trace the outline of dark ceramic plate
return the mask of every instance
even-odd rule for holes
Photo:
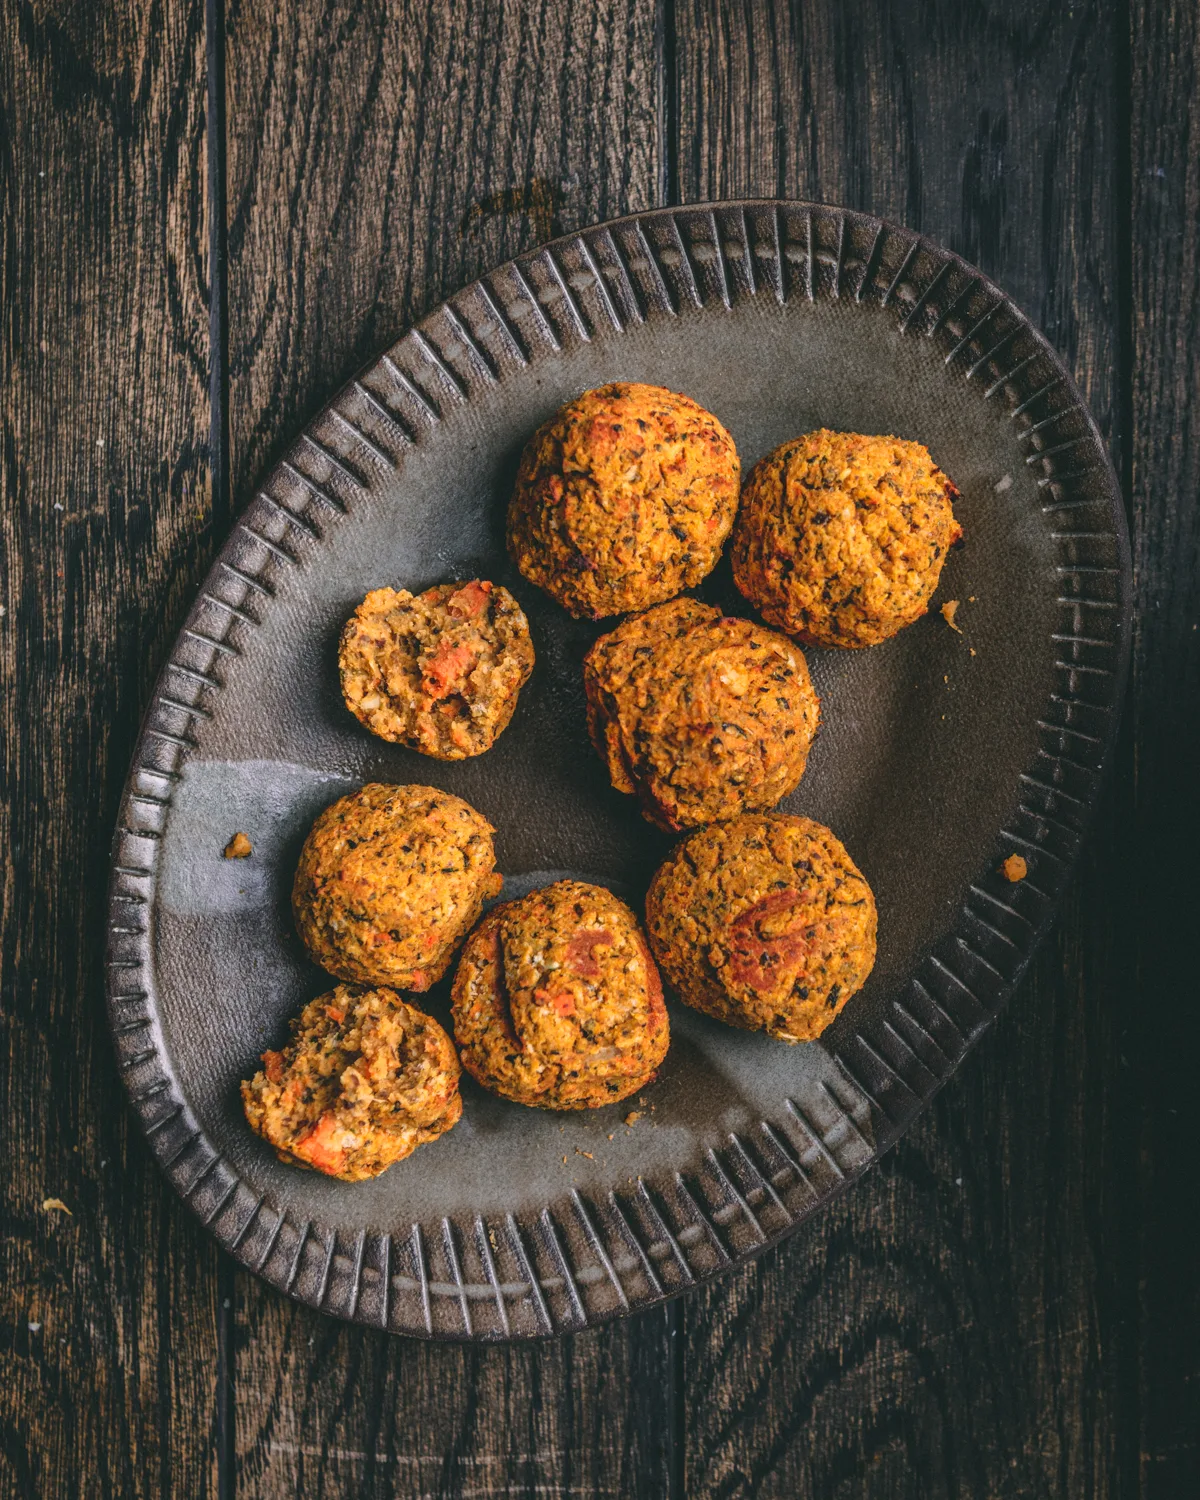
[[[902,229],[851,213],[790,202],[748,202],[647,213],[571,236],[499,269],[440,307],[351,383],[300,437],[246,510],[208,578],[158,684],[130,776],[115,845],[108,955],[110,1010],[122,1070],[150,1143],[175,1187],[237,1259],[291,1296],[343,1318],[422,1336],[486,1339],[570,1331],[651,1304],[754,1254],[814,1212],[892,1144],[996,1014],[1046,928],[1076,852],[1115,728],[1129,639],[1129,553],[1118,486],[1098,431],[1058,358],[1006,297],[970,266]],[[283,1165],[244,1125],[237,1087],[304,1001],[331,983],[303,957],[286,904],[298,845],[317,810],[365,780],[432,783],[466,797],[496,825],[499,864],[512,894],[566,872],[607,883],[637,903],[667,845],[610,786],[586,738],[580,662],[600,628],[573,621],[517,575],[503,552],[503,517],[519,453],[529,434],[567,398],[610,379],[648,381],[690,393],[733,432],[745,467],[783,440],[820,425],[921,439],[959,486],[966,546],[949,557],[936,601],[959,599],[956,634],[937,610],[892,641],[864,652],[809,652],[824,721],[801,788],[785,805],[832,826],[868,877],[879,899],[879,963],[821,1042],[793,1047],[734,1031],[674,1005],[672,1049],[632,1128],[622,1122],[634,1103],[568,1117],[511,1106],[465,1081],[462,1124],[373,1182],[349,1186]],[[334,651],[340,625],[367,589],[477,576],[503,581],[528,610],[539,661],[510,728],[487,756],[446,766],[369,737],[340,705]],[[250,835],[253,857],[226,862],[222,848],[237,829]],[[1027,860],[1028,877],[1014,886],[997,869],[1010,852]],[[725,564],[702,592],[735,603]],[[429,1006],[447,1020],[445,985]]]

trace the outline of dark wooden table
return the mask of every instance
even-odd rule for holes
[[[1196,1090],[1200,688],[1200,14],[1194,0],[796,0],[207,0],[4,0],[0,70],[2,536],[0,938],[4,1169],[1,1173],[0,1492],[21,1496],[340,1497],[1179,1497],[1199,1494],[1196,1149],[1186,1120]],[[210,558],[274,452],[359,363],[462,282],[553,233],[656,204],[742,194],[806,196],[894,217],[964,254],[1007,288],[1068,360],[1110,443],[1129,505],[1139,603],[1131,689],[1116,770],[1059,925],[1003,1018],[903,1144],[835,1207],[757,1263],[655,1313],[540,1347],[432,1347],[343,1326],[292,1305],[222,1258],[161,1178],[127,1110],[102,1012],[106,850],[148,687]]]

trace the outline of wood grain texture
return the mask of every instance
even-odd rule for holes
[[[1136,1171],[1118,1016],[1134,973],[1125,895],[1112,875],[1130,858],[1129,826],[1113,826],[1122,783],[1099,811],[1097,832],[1053,938],[982,1048],[879,1170],[759,1266],[705,1290],[685,1306],[686,1492],[689,1496],[891,1496],[919,1491],[924,1496],[1095,1496],[1130,1493],[1138,1458],[1125,1402],[1136,1395],[1134,1342],[1127,1322],[1132,1201],[1118,1184]],[[1101,6],[782,4],[679,0],[677,41],[680,187],[683,198],[779,193],[844,203],[901,220],[973,259],[1012,294],[1066,357],[1110,442],[1119,437],[1117,15]]]
[[[205,171],[203,3],[116,4],[5,4],[0,22],[0,273],[3,463],[0,473],[0,766],[0,1118],[4,1118],[5,1168],[0,1174],[0,1386],[0,1493],[18,1495],[204,1496],[214,1494],[215,1256],[211,1243],[162,1182],[127,1108],[105,1023],[103,955],[108,855],[118,799],[152,676],[209,555],[207,229]],[[57,1197],[70,1213],[42,1206]]]
[[[541,0],[363,6],[342,0],[283,8],[258,0],[232,7],[228,19],[230,412],[234,491],[242,500],[270,454],[362,364],[432,306],[491,267],[555,234],[653,203],[659,176],[653,0],[592,0],[561,7]]]
[[[1130,479],[1135,521],[1135,568],[1143,604],[1136,625],[1130,721],[1137,752],[1129,808],[1134,828],[1137,956],[1136,991],[1143,1016],[1153,1011],[1153,1025],[1130,1017],[1121,1030],[1138,1097],[1139,1203],[1138,1255],[1141,1495],[1167,1500],[1195,1489],[1200,1468],[1200,1309],[1195,1242],[1177,1205],[1200,1201],[1200,1169],[1182,1123],[1195,1088],[1194,1059],[1200,1051],[1194,935],[1199,883],[1196,873],[1200,807],[1192,750],[1200,734],[1200,268],[1200,18],[1193,4],[1135,4],[1130,35],[1132,56],[1131,417]]]
[[[246,1344],[237,1369],[238,1497],[320,1496],[401,1497],[517,1496],[665,1497],[668,1492],[668,1312],[657,1310],[586,1335],[539,1345],[457,1347],[427,1344],[339,1326],[302,1307],[279,1319],[277,1297],[257,1296],[238,1313]]]
[[[669,1308],[562,1343],[476,1350],[388,1339],[321,1318],[224,1267],[235,1316],[236,1358],[223,1370],[215,1251],[157,1173],[125,1104],[103,1018],[103,916],[109,833],[148,688],[213,549],[204,6],[196,0],[6,3],[0,13],[0,425],[0,1028],[0,1104],[9,1170],[0,1175],[0,1496],[710,1496],[1176,1497],[1192,1493],[1199,1464],[1196,1258],[1186,1215],[1198,1175],[1184,1113],[1200,1031],[1192,951],[1200,809],[1190,750],[1200,735],[1200,457],[1193,404],[1200,381],[1200,22],[1180,0],[1047,7],[1037,1],[613,0],[228,4],[229,412],[235,497],[241,503],[278,448],[361,361],[454,287],[549,234],[657,201],[668,178],[685,198],[744,193],[811,195],[899,218],[981,264],[1038,321],[1075,369],[1130,487],[1139,603],[1132,690],[1116,772],[1061,922],[1005,1016],[897,1151],[828,1213],[755,1265]]]
[[[230,431],[234,494],[243,502],[270,457],[360,364],[431,306],[496,263],[554,234],[654,202],[659,178],[654,6],[646,0],[602,0],[559,7],[543,3],[368,7],[339,1],[319,6],[238,5],[228,15]],[[238,1275],[235,1382],[238,1494],[247,1496],[606,1495],[661,1497],[668,1491],[672,1364],[662,1312],[560,1343],[498,1350],[427,1346],[330,1323]]]

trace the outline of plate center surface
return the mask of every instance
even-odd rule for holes
[[[636,1101],[581,1115],[551,1115],[494,1100],[465,1079],[465,1117],[452,1133],[370,1184],[342,1185],[284,1165],[244,1125],[237,1087],[307,999],[334,983],[305,960],[290,925],[286,898],[300,842],[319,808],[366,780],[428,783],[462,795],[494,823],[499,867],[517,890],[567,871],[613,884],[639,908],[650,874],[673,842],[643,823],[632,800],[612,791],[586,736],[580,662],[601,627],[573,621],[516,573],[503,552],[503,518],[521,447],[538,424],[579,391],[618,378],[680,389],[716,413],[734,435],[744,470],[781,441],[820,426],[920,439],[959,487],[965,546],[949,557],[931,615],[887,644],[864,651],[806,653],[822,702],[822,725],[802,786],[783,806],[831,825],[872,883],[880,909],[879,963],[827,1037],[878,1012],[952,923],[970,882],[988,862],[1036,749],[1036,719],[1053,686],[1048,648],[1058,587],[1047,519],[1008,411],[947,366],[934,340],[904,335],[877,306],[845,300],[783,305],[763,297],[725,311],[658,319],[540,360],[526,379],[500,381],[485,399],[446,409],[435,437],[407,453],[400,471],[346,516],[328,520],[323,542],[283,577],[242,659],[231,666],[176,789],[162,842],[153,922],[156,977],[164,1038],[180,1085],[208,1138],[251,1187],[299,1218],[405,1233],[415,1221],[537,1210],[574,1186],[597,1193],[680,1168],[836,1072],[824,1042],[794,1048],[722,1027],[673,1004],[671,1050],[635,1127],[622,1124]],[[538,662],[511,726],[486,756],[446,765],[373,739],[343,710],[334,658],[340,625],[370,587],[413,588],[474,575],[505,583],[528,611]],[[724,562],[700,594],[745,614]],[[255,844],[251,860],[227,863],[221,850],[238,828]],[[938,602],[959,599],[958,635],[939,616]],[[448,1020],[444,985],[428,1007]],[[859,1118],[868,1153],[870,1115]]]

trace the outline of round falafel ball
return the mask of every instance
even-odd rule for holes
[[[645,818],[669,832],[772,807],[799,784],[819,721],[819,703],[801,650],[784,636],[691,599],[680,597],[627,620],[596,642],[583,663],[590,734],[617,790],[638,794]]]
[[[349,710],[375,735],[441,760],[458,760],[486,752],[510,721],[519,692],[535,665],[527,619],[510,592],[485,580],[438,585],[418,595],[385,587],[368,593],[343,630],[338,654],[343,697]]]
[[[297,929],[313,958],[336,977],[356,983],[424,992],[444,974],[461,939],[478,918],[484,902],[499,892],[502,878],[494,875],[493,827],[463,799],[428,786],[375,784],[338,800],[318,816],[303,846],[293,885],[292,902]]]
[[[791,1043],[817,1038],[864,983],[875,960],[877,913],[870,887],[832,831],[808,819],[779,813],[750,814],[700,830],[676,847],[654,877],[646,900],[647,928],[657,961],[683,1001],[725,1023],[761,1031]]]
[[[596,619],[650,606],[696,584],[715,567],[738,504],[739,464],[733,439],[715,417],[686,396],[645,384],[613,383],[587,392],[564,407],[532,437],[524,452],[508,514],[508,550],[525,578],[541,587],[574,616]]]
[[[650,1082],[667,1052],[669,1028],[658,972],[633,911],[604,888],[566,879],[494,908],[467,940],[453,985],[453,1025],[464,1068],[484,1087],[520,1104],[562,1110],[598,1107],[621,1100]]]
[[[880,643],[926,613],[949,548],[962,537],[951,507],[959,492],[921,444],[888,436],[866,436],[823,429],[785,443],[755,465],[746,482],[730,549],[735,583],[768,622],[810,645],[860,647]]]
[[[275,1148],[279,1157],[349,1182],[374,1177],[450,1129],[461,1118],[460,1067],[449,1037],[438,1023],[388,989],[361,990],[340,986],[310,1002],[292,1024],[292,1040],[280,1050],[262,1054],[263,1068],[241,1085],[244,1112],[252,1129]]]

